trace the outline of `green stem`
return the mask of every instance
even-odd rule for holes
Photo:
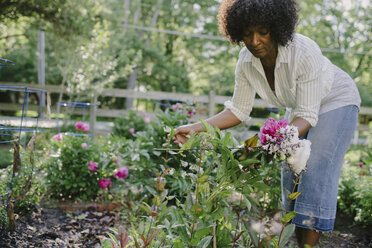
[[[298,175],[296,178],[295,184],[293,188],[292,193],[294,193],[297,185],[298,185],[298,182],[300,177]],[[288,204],[287,204],[285,212],[287,213],[288,211],[289,206],[292,200],[290,199],[289,198]],[[278,244],[280,244],[281,237],[283,232],[284,228],[283,228],[280,233],[278,241]]]

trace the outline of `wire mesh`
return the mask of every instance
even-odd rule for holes
[[[93,135],[90,128],[89,127],[89,131],[81,132],[70,131],[66,132],[61,132],[62,126],[59,124],[61,124],[60,120],[60,116],[63,112],[62,108],[69,108],[73,112],[76,108],[80,110],[81,118],[81,122],[85,124],[86,124],[86,118],[88,114],[92,115],[92,113],[94,110],[95,104],[91,103],[77,102],[57,102],[56,107],[57,105],[57,123],[58,133],[63,135],[80,136],[93,136]],[[89,121],[91,125],[92,120],[89,120]],[[77,127],[75,130],[78,129]]]

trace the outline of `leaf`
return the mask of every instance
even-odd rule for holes
[[[211,241],[213,237],[214,236],[207,236],[201,240],[197,245],[197,248],[207,248]]]
[[[250,138],[246,140],[245,140],[244,144],[246,148],[255,147],[256,147],[258,140],[258,134],[256,134]]]
[[[243,154],[239,157],[239,160],[243,160],[247,158],[249,153],[251,153],[250,148],[256,147],[258,139],[258,135],[256,134],[250,138],[246,140],[245,139],[244,146],[244,150]]]
[[[247,230],[252,242],[254,246],[254,247],[258,247],[259,243],[259,239],[258,235],[251,227],[250,223],[245,221],[243,222]]]
[[[210,214],[211,219],[214,221],[221,219],[223,216],[224,218],[225,209],[219,206],[220,207],[216,207],[218,208]]]
[[[207,175],[202,175],[204,176],[200,176],[197,181],[197,183],[203,183],[207,180],[209,176]]]
[[[176,238],[173,242],[174,248],[184,248],[185,247],[181,240],[177,238],[177,240]]]
[[[240,161],[240,164],[243,166],[254,164],[256,164],[260,163],[260,161],[256,159],[245,159],[247,160]]]
[[[147,245],[159,234],[160,230],[156,230],[156,232],[155,230],[146,242],[146,246]]]
[[[171,213],[172,218],[173,216],[173,223],[180,224],[182,224],[183,226],[179,225],[181,226],[177,227],[177,232],[182,239],[183,241],[188,242],[190,238],[188,234],[185,226],[184,226],[185,223],[182,217],[176,208],[172,208]]]
[[[289,224],[291,225],[287,225],[283,230],[281,234],[281,236],[279,242],[279,248],[285,247],[286,244],[293,233],[295,229],[295,225],[293,224]]]
[[[141,234],[139,234],[144,243],[145,245],[146,243],[146,241],[145,237]]]
[[[20,147],[18,141],[14,141],[14,145],[13,158],[13,173],[16,173],[20,171],[21,167],[21,162],[20,151]]]
[[[279,248],[279,246],[277,242],[273,237],[271,240],[274,244],[275,246],[275,248]]]
[[[195,134],[193,135],[181,146],[181,150],[179,153],[183,152],[182,151],[183,150],[187,150],[192,148],[194,144],[197,140],[197,136]]]
[[[202,120],[200,120],[204,127],[207,133],[212,134],[212,132],[211,125],[204,120],[200,119]]]
[[[203,209],[201,205],[200,205],[194,204],[196,205],[192,205],[190,209],[190,210],[194,216],[198,216],[202,213]]]
[[[155,196],[157,194],[156,190],[148,186],[145,186],[145,187],[151,194]]]
[[[302,193],[300,192],[293,192],[295,193],[290,193],[292,194],[288,195],[288,199],[290,200],[294,200]]]
[[[288,213],[281,219],[281,223],[285,225],[286,224],[290,221],[295,217],[297,213],[293,211]]]

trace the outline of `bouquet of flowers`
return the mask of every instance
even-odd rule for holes
[[[284,119],[276,121],[274,118],[270,118],[264,122],[264,126],[260,130],[261,132],[259,136],[263,151],[264,150],[275,157],[273,158],[278,158],[282,161],[286,161],[290,168],[293,173],[298,176],[306,169],[306,165],[310,155],[311,149],[311,141],[304,139],[298,139],[298,130],[296,126],[288,125],[288,121]]]

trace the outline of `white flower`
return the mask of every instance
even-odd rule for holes
[[[251,226],[252,230],[253,230],[259,234],[260,234],[264,232],[265,223],[261,222],[258,222],[252,221]]]
[[[273,220],[273,221],[270,222],[270,227],[269,231],[271,234],[278,235],[280,234],[283,228],[283,225],[279,222]]]
[[[307,162],[309,158],[311,150],[311,142],[308,140],[300,140],[298,144],[300,146],[296,148],[292,154],[292,155],[287,158],[287,164],[288,162],[290,168],[297,176],[304,170],[305,170]]]
[[[227,201],[231,204],[235,205],[239,205],[242,199],[243,199],[243,195],[240,193],[235,191],[228,197]]]

